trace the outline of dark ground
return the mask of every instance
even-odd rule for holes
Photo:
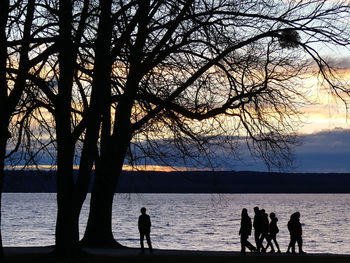
[[[4,249],[5,253],[5,262],[12,263],[56,263],[60,262],[85,263],[108,263],[112,262],[125,263],[172,263],[209,263],[213,262],[218,263],[274,263],[290,263],[294,262],[301,263],[324,263],[328,262],[333,263],[350,263],[350,255],[318,254],[295,255],[282,253],[283,254],[255,254],[249,253],[242,257],[239,252],[225,252],[191,251],[169,250],[155,250],[152,256],[146,251],[146,255],[139,255],[139,249],[86,249],[87,254],[71,259],[57,258],[50,255],[52,248],[46,247],[22,247],[18,248],[10,247]]]

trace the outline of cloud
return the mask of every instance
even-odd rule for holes
[[[350,173],[350,130],[348,129],[337,128],[332,130],[326,130],[312,134],[307,134],[302,137],[302,145],[294,147],[295,159],[295,169],[288,171],[291,172],[314,173]],[[261,162],[258,162],[254,167],[261,168]],[[262,171],[266,171],[265,167]]]
[[[305,154],[306,153],[310,154],[315,153],[321,153],[323,152],[331,154],[336,153],[350,153],[350,130],[341,128],[336,128],[334,129],[321,131],[313,134],[303,135],[303,143],[301,147],[296,148],[297,153],[301,154],[301,153]]]
[[[303,142],[301,146],[295,148],[295,154],[296,172],[327,172],[350,173],[350,130],[348,129],[336,128],[332,130],[327,130],[303,136]]]
[[[350,173],[350,129],[338,128],[330,130],[325,130],[311,134],[306,134],[302,136],[302,145],[294,147],[295,161],[295,168],[285,171],[290,172],[315,173]],[[214,155],[210,155],[211,163],[216,170],[257,171],[269,171],[263,161],[252,157],[246,145],[242,142],[236,151],[236,155],[229,154],[218,147]],[[177,150],[169,143],[157,141],[157,144],[165,151],[172,153],[167,163],[176,167],[181,170],[197,170],[210,169],[210,166],[205,166],[206,160],[205,155],[198,155],[198,162],[180,158],[181,153]],[[149,170],[153,164],[158,170],[166,170],[170,167],[156,160],[151,160],[147,158],[142,159],[141,163],[147,163]],[[38,163],[43,166],[54,164],[54,160],[42,155]],[[233,140],[240,140],[240,137],[234,137]],[[23,166],[24,161],[16,163]]]
[[[302,136],[302,142],[300,146],[294,146],[294,155],[295,167],[286,170],[286,172],[317,173],[350,173],[350,129],[337,128],[329,130],[325,130],[311,134],[306,134]],[[223,155],[217,155],[217,159],[215,160],[223,170],[236,170],[269,171],[262,160],[256,159],[250,155],[248,149],[243,145],[239,150],[239,160],[233,157],[229,158]]]
[[[340,57],[336,58],[330,58],[326,59],[329,64],[337,69],[344,70],[350,70],[350,57]]]

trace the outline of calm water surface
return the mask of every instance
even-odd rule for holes
[[[126,246],[135,247],[139,245],[137,222],[140,207],[145,206],[152,221],[152,231],[151,236],[154,247],[164,249],[210,250],[231,251],[239,251],[240,247],[238,232],[240,224],[240,214],[243,207],[247,208],[250,215],[253,219],[253,207],[258,206],[265,209],[268,213],[275,212],[279,220],[278,224],[280,231],[277,237],[282,251],[286,250],[289,240],[289,234],[286,226],[291,213],[297,211],[301,212],[301,222],[303,226],[304,250],[311,253],[343,253],[350,254],[350,194],[345,194],[116,194],[113,213],[113,231],[117,240]],[[44,246],[54,244],[54,237],[56,210],[56,194],[6,193],[3,195],[2,220],[3,246]],[[81,236],[86,224],[88,212],[87,199],[82,212],[80,226]],[[249,240],[253,242],[252,235]]]

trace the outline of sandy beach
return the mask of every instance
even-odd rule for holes
[[[304,255],[283,253],[279,254],[272,254],[266,253],[262,254],[248,253],[243,256],[238,252],[216,251],[197,251],[175,250],[159,250],[155,249],[152,255],[147,251],[144,255],[140,255],[140,250],[135,248],[111,249],[100,249],[94,248],[84,249],[85,255],[70,259],[55,258],[49,253],[54,249],[51,247],[4,247],[5,258],[5,262],[14,263],[18,263],[65,262],[99,263],[110,262],[147,262],[192,263],[227,262],[248,263],[252,262],[267,263],[281,262],[286,263],[293,262],[304,263],[310,263],[314,262],[321,263],[327,262],[338,263],[350,263],[350,255],[322,254],[315,254],[309,253]]]

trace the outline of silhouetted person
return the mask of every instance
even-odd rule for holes
[[[292,230],[291,230],[293,218],[296,215],[292,214],[290,217],[290,220],[289,220],[287,225],[289,233],[290,233],[290,241],[288,245],[288,247],[286,253],[290,253],[292,242],[292,233],[291,235]]]
[[[298,243],[299,251],[300,255],[301,254],[305,253],[302,248],[303,241],[302,238],[302,227],[300,221],[300,213],[298,212],[296,212],[292,214],[289,222],[288,223],[288,229],[290,233],[290,243],[288,247],[287,253],[289,253],[289,250],[291,247],[292,253],[295,253],[295,243]]]
[[[260,237],[259,243],[261,250],[261,252],[265,252],[266,250],[266,248],[264,248],[263,243],[263,242],[265,238],[268,244],[269,227],[269,225],[268,214],[264,212],[266,211],[263,209],[261,210],[262,218],[262,233]]]
[[[276,238],[277,234],[279,231],[277,224],[278,219],[275,214],[276,213],[270,213],[270,219],[271,219],[269,227],[269,239],[268,243],[266,247],[266,250],[270,245],[271,247],[271,251],[269,252],[274,253],[275,251],[272,242],[273,240],[275,244],[277,249],[277,253],[281,253],[279,246],[279,245]]]
[[[246,208],[244,208],[242,209],[241,220],[241,226],[239,232],[240,237],[241,235],[241,254],[245,255],[245,248],[247,247],[250,251],[254,251],[256,250],[254,246],[248,241],[248,237],[251,235],[252,225],[251,219],[249,216]]]
[[[138,227],[140,235],[141,252],[144,253],[144,237],[146,237],[147,243],[151,253],[153,252],[150,236],[151,224],[150,216],[146,214],[146,208],[144,207],[142,207],[140,211],[141,211],[141,215],[139,216],[138,223]]]
[[[260,241],[260,237],[262,233],[262,228],[263,220],[261,213],[259,209],[259,207],[254,207],[254,211],[255,213],[253,223],[254,231],[254,235],[257,251],[260,252],[260,246],[261,248]]]

